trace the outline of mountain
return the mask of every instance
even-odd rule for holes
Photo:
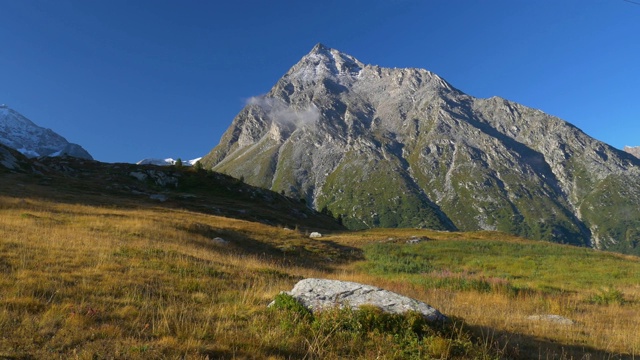
[[[51,130],[40,127],[16,111],[5,105],[0,105],[0,143],[17,150],[28,157],[53,156],[59,156],[64,155],[87,159],[92,159],[91,155],[79,145],[70,143],[63,137]]]
[[[633,147],[627,146],[625,146],[623,150],[628,153],[640,158],[640,146]]]
[[[364,64],[351,56],[318,44],[283,76],[266,95],[251,99],[235,118],[217,146],[201,160],[204,166],[243,179],[248,183],[303,199],[315,207],[341,216],[345,225],[353,229],[376,227],[424,227],[446,230],[497,230],[537,239],[636,253],[640,252],[640,219],[636,216],[640,203],[640,160],[591,137],[567,122],[534,109],[497,97],[481,99],[466,95],[435,74],[423,69],[394,69]]]

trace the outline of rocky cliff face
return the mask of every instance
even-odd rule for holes
[[[267,95],[252,100],[237,116],[217,146],[201,160],[205,166],[245,179],[248,183],[303,198],[318,209],[325,207],[336,215],[342,215],[344,224],[352,228],[379,227],[421,227],[468,230],[499,230],[533,238],[633,252],[639,250],[640,222],[636,215],[640,200],[640,160],[592,138],[563,120],[501,98],[477,99],[461,92],[433,73],[420,69],[393,69],[363,64],[353,57],[319,44],[284,75]]]
[[[640,146],[631,147],[629,146],[625,146],[623,150],[626,152],[631,154],[639,158],[640,158]]]
[[[65,155],[92,160],[91,155],[79,145],[70,143],[63,137],[51,130],[40,127],[16,111],[7,107],[6,105],[0,105],[0,143],[9,147],[17,150],[28,157],[51,156],[56,156]]]

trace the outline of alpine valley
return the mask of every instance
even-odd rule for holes
[[[266,95],[253,98],[235,118],[217,146],[200,161],[206,168],[244,179],[247,183],[303,199],[314,207],[341,218],[345,226],[354,229],[377,227],[413,227],[446,230],[496,230],[532,238],[636,254],[640,254],[640,159],[589,136],[569,123],[540,111],[497,97],[482,99],[467,95],[429,71],[415,68],[397,69],[366,65],[349,55],[318,44],[285,74]]]

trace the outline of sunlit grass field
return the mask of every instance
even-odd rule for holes
[[[27,198],[0,197],[0,359],[145,359],[156,358],[179,359],[317,359],[366,358],[395,359],[415,358],[632,359],[640,357],[640,262],[638,258],[554,244],[528,241],[498,233],[452,233],[407,229],[383,229],[359,232],[327,234],[319,239],[311,239],[303,233],[274,226],[163,207],[131,208],[63,203]],[[266,307],[281,291],[291,289],[297,281],[310,276],[355,281],[378,286],[430,303],[453,320],[439,328],[414,323],[410,315],[401,319],[387,319],[369,308],[369,317],[346,312],[306,315],[286,307]],[[530,315],[558,314],[574,321],[573,326],[528,319]]]

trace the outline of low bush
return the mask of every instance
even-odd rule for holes
[[[599,305],[609,305],[613,304],[622,305],[625,303],[625,300],[622,292],[616,289],[610,288],[606,289],[601,289],[598,294],[594,294],[589,298],[589,302]]]
[[[481,349],[472,343],[469,336],[454,323],[428,323],[421,314],[413,312],[402,314],[394,314],[386,313],[374,306],[363,306],[356,310],[348,308],[325,309],[312,314],[292,297],[284,293],[277,296],[272,308],[279,312],[277,317],[280,321],[280,328],[286,333],[286,337],[303,337],[307,358],[345,357],[368,358],[413,359],[436,358],[475,358]]]

